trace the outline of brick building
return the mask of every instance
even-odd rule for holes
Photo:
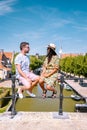
[[[2,49],[0,49],[0,79],[4,79],[9,78],[9,77],[11,73],[11,64],[13,60],[14,54],[14,52],[4,52],[4,50]]]

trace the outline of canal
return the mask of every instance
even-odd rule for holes
[[[35,112],[33,111],[38,112],[48,112],[46,111],[50,112],[55,111],[59,111],[59,98],[53,98],[55,99],[51,98],[44,98],[46,99],[40,98],[25,98],[21,99],[18,99],[16,103],[16,111],[28,111]],[[64,98],[63,103],[63,111],[68,112],[74,112],[75,110],[75,104],[83,104],[84,102],[83,100],[77,101],[76,101],[71,98]],[[42,91],[40,87],[38,86],[33,89],[33,94],[34,92],[37,96],[41,97],[42,93]],[[63,89],[63,95],[66,96],[72,96],[70,95],[75,93],[72,89],[71,91],[69,90]],[[57,96],[59,96],[60,90],[59,85],[56,87],[57,91]],[[52,93],[51,92],[47,92],[47,96],[50,96]],[[29,96],[24,92],[23,94],[26,96]]]

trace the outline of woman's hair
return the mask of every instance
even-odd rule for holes
[[[45,56],[48,57],[48,64],[50,62],[53,55],[57,55],[55,51],[53,49],[49,48],[50,49],[47,55]],[[47,49],[48,49],[48,48],[47,47]]]
[[[22,50],[26,45],[30,45],[29,44],[28,42],[21,42],[20,45],[20,50]]]

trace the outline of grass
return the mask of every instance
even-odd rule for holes
[[[1,108],[0,109],[0,113],[1,113],[5,112],[11,103],[11,99],[8,104],[5,106]]]

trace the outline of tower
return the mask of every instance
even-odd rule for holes
[[[62,45],[59,50],[59,58],[61,58],[62,54]]]

